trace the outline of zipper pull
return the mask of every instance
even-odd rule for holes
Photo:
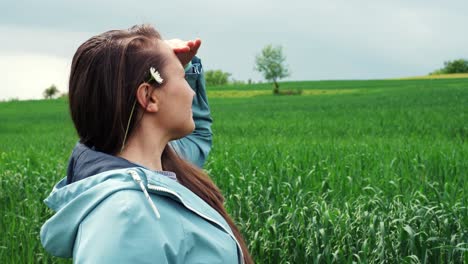
[[[160,214],[157,208],[150,197],[142,181],[142,180],[136,171],[132,170],[129,170],[126,172],[130,173],[130,174],[135,182],[138,183],[148,201],[155,214],[158,219],[160,219]]]

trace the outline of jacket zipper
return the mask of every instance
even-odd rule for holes
[[[241,257],[241,263],[244,264],[244,259],[242,249],[239,243],[235,237],[221,224],[215,220],[206,215],[201,213],[193,208],[187,205],[180,196],[179,194],[171,190],[164,187],[158,186],[151,184],[147,184],[147,187],[151,190],[167,193],[173,195],[178,198],[181,203],[188,209],[195,213],[201,217],[213,223],[214,223],[220,227],[233,238],[240,253]],[[137,172],[133,170],[128,171],[136,182],[140,184],[140,186],[145,194],[145,197],[147,194],[146,189],[143,184],[140,177]],[[160,215],[151,199],[148,194],[148,197],[147,197],[152,205],[153,210],[156,210],[155,213],[158,212],[156,216]]]

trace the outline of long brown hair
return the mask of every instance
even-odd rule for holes
[[[161,36],[151,25],[138,25],[126,30],[111,30],[91,38],[80,46],[73,57],[69,83],[69,105],[72,119],[80,139],[80,142],[99,151],[114,155],[118,153],[123,142],[131,110],[136,98],[136,90],[139,85],[150,77],[148,69],[152,66],[163,71],[166,61],[163,55],[159,53],[157,46]],[[163,169],[175,172],[180,183],[192,191],[221,214],[229,225],[241,246],[245,263],[253,263],[246,244],[240,232],[224,207],[224,198],[219,189],[205,172],[194,165],[180,158],[168,143],[164,149],[161,159]],[[137,122],[137,118],[131,118],[128,131],[130,136]],[[155,83],[151,84],[157,88],[159,84]]]

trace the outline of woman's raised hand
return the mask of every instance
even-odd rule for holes
[[[196,54],[198,50],[201,45],[201,40],[197,38],[198,39],[186,41],[179,39],[175,39],[165,40],[165,41],[173,50],[183,66],[187,65],[192,59]]]

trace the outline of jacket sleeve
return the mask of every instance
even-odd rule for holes
[[[134,190],[123,190],[115,193],[104,200],[81,222],[75,242],[73,253],[74,263],[98,263],[102,264],[113,263],[183,263],[183,248],[185,235],[183,228],[179,225],[180,219],[170,211],[172,204],[170,199],[158,196],[156,201],[162,217],[157,219],[150,207],[142,192]]]
[[[186,69],[186,79],[196,94],[193,101],[192,106],[193,117],[195,124],[195,129],[191,134],[183,138],[169,142],[176,152],[185,159],[201,168],[202,168],[207,158],[212,146],[212,132],[211,127],[212,123],[212,119],[206,93],[206,88],[203,70],[200,58],[194,57],[192,60],[190,65]]]

